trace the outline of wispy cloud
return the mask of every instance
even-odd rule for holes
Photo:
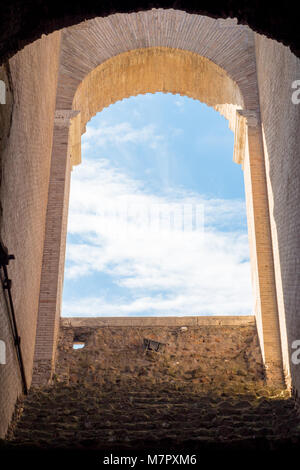
[[[92,296],[65,300],[63,307],[63,316],[88,315],[143,315],[250,314],[252,307],[248,242],[242,215],[245,208],[242,200],[208,199],[199,194],[182,190],[162,197],[148,193],[141,182],[130,178],[116,169],[111,168],[108,161],[104,159],[96,161],[86,159],[80,168],[73,169],[71,199],[68,231],[71,237],[67,247],[67,264],[65,276],[67,280],[85,279],[104,272],[112,281],[113,285],[121,288],[122,294],[110,297],[100,292],[99,297]],[[181,224],[174,224],[174,215],[176,207],[203,207],[205,227],[204,232],[193,223],[186,224],[183,232]],[[128,125],[115,127],[118,131],[119,139],[149,139],[154,130],[148,127],[141,135]],[[166,209],[165,220],[163,210],[158,210],[159,217],[149,222],[149,212],[156,207]],[[85,141],[92,141],[94,135],[104,135],[96,129],[89,131]],[[103,139],[115,138],[116,134],[109,127]],[[126,288],[129,295],[123,294]]]
[[[150,148],[154,148],[163,140],[163,136],[157,133],[155,126],[152,124],[143,126],[139,129],[132,127],[131,123],[125,122],[114,125],[103,124],[101,127],[94,127],[90,125],[87,128],[86,132],[82,138],[82,142],[83,150],[90,150],[95,143],[99,146],[103,146],[112,142],[115,145],[131,143],[135,144],[140,143],[148,143]]]
[[[183,100],[179,99],[176,99],[175,102],[176,107],[177,107],[181,110],[179,111],[183,111],[184,104]]]

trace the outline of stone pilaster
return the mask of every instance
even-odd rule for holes
[[[61,307],[66,240],[68,208],[69,202],[70,172],[71,168],[69,144],[69,131],[71,119],[77,116],[78,111],[68,110],[58,110],[55,115],[51,166],[48,199],[42,270],[39,301],[38,321],[35,348],[33,377],[32,384],[34,386],[47,384],[51,379],[53,373]]]
[[[255,311],[259,338],[266,371],[267,380],[270,384],[283,385],[283,369],[279,322],[272,243],[265,166],[261,127],[259,113],[244,110],[237,113],[245,119],[247,132],[245,154],[243,163],[244,173],[249,237],[251,258],[252,281],[256,302],[254,307]]]

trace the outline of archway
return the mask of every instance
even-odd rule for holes
[[[247,81],[230,60],[226,59],[231,75],[237,75],[236,83],[226,71],[208,59],[190,51],[163,47],[150,47],[125,52],[106,61],[90,71],[76,89],[75,85],[78,79],[72,75],[72,68],[64,64],[62,77],[58,87],[57,106],[53,139],[51,180],[49,188],[48,213],[41,283],[39,312],[35,354],[35,370],[46,369],[46,381],[53,370],[59,324],[63,279],[70,172],[72,165],[80,163],[80,142],[86,123],[98,110],[124,97],[148,92],[163,91],[187,95],[213,106],[227,118],[235,136],[234,160],[244,167],[253,283],[256,301],[255,312],[262,353],[268,372],[268,377],[274,382],[282,380],[282,356],[274,274],[273,257],[261,130],[255,73],[247,75]],[[60,109],[61,103],[70,102],[73,89],[72,109]],[[251,65],[252,56],[245,56],[240,49],[241,60]],[[78,62],[74,67],[81,69]],[[58,213],[61,223],[57,224]],[[67,55],[67,46],[63,53]],[[53,218],[54,206],[56,214]]]
[[[273,311],[274,301],[268,302],[268,295],[278,303],[282,350],[285,374],[289,377],[289,363],[294,343],[300,336],[299,309],[299,211],[299,108],[291,100],[292,82],[300,77],[300,62],[288,47],[255,33],[246,26],[237,25],[234,19],[218,20],[185,13],[178,4],[177,10],[155,10],[126,14],[119,13],[85,22],[42,38],[22,50],[23,46],[42,34],[95,15],[111,14],[110,10],[103,12],[101,4],[96,12],[89,3],[77,7],[73,1],[71,14],[68,4],[59,5],[64,11],[63,18],[51,3],[51,12],[45,1],[38,12],[34,3],[29,4],[36,12],[26,8],[21,4],[17,20],[10,3],[3,12],[2,44],[1,57],[10,57],[15,50],[21,50],[1,69],[1,77],[6,81],[7,103],[0,109],[4,122],[1,138],[2,168],[1,194],[2,238],[16,258],[8,268],[14,284],[13,291],[28,384],[31,380],[42,262],[42,257],[49,239],[44,243],[46,213],[48,228],[51,209],[53,217],[53,234],[61,243],[55,253],[63,253],[62,226],[58,222],[66,205],[58,204],[53,208],[50,203],[60,198],[59,191],[64,188],[68,132],[62,128],[70,122],[75,136],[80,132],[80,121],[68,119],[78,111],[72,105],[77,88],[91,71],[113,57],[136,49],[164,47],[183,50],[204,57],[223,69],[239,88],[244,101],[242,113],[238,113],[235,128],[242,129],[236,147],[237,161],[243,161],[243,148],[251,148],[251,169],[244,164],[249,196],[253,185],[256,198],[249,200],[250,213],[255,206],[254,214],[248,219],[261,244],[261,257],[255,264],[269,265],[273,263],[270,253],[270,236],[256,230],[260,223],[267,219],[271,221],[276,288],[273,271],[256,281],[257,293],[261,287],[262,298],[257,294],[258,304],[263,303],[268,306],[265,327],[269,339],[268,343],[269,357],[272,363],[272,348],[277,342]],[[207,14],[235,17],[259,31],[283,40],[294,37],[294,52],[297,52],[297,16],[295,8],[275,13],[273,5],[264,6],[264,16],[259,16],[260,6],[246,8],[240,4],[225,11],[222,2],[222,10],[212,11],[211,3],[207,8]],[[21,386],[7,315],[4,307],[0,325],[7,341],[7,354],[10,373],[1,375],[6,393],[1,396],[0,408],[4,410],[0,430],[3,436]],[[40,348],[37,358],[48,374],[53,358],[53,338],[56,322],[53,313],[59,306],[59,297],[50,289],[47,296],[44,289],[41,300],[51,309],[40,309],[38,344]],[[53,153],[61,152],[60,166],[55,167],[53,159],[49,199],[48,195],[52,142],[54,141]],[[296,389],[300,388],[298,366],[291,361],[293,384]],[[54,259],[52,274],[59,286],[57,266],[63,266],[61,255]],[[53,125],[56,109],[55,136],[53,140]],[[42,281],[45,287],[45,264]],[[265,210],[269,199],[270,210]],[[44,336],[40,334],[41,327],[45,332]],[[287,342],[285,322],[288,330]],[[268,190],[266,195],[265,176]]]

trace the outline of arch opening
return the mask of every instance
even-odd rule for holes
[[[253,308],[249,260],[249,252],[242,171],[232,160],[234,139],[226,121],[219,113],[196,100],[176,95],[157,93],[137,96],[114,104],[92,118],[83,137],[84,157],[81,166],[72,174],[69,222],[69,243],[67,247],[67,263],[62,316],[116,316],[253,315]]]

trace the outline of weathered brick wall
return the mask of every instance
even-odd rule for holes
[[[17,54],[9,62],[14,98],[13,118],[9,138],[1,154],[2,176],[0,195],[3,211],[1,230],[1,237],[11,253],[17,258],[9,264],[9,275],[13,280],[12,291],[27,379],[30,385],[31,377],[39,292],[46,209],[55,105],[60,37],[60,33],[55,33],[50,36],[44,37]],[[1,288],[0,297],[0,338],[6,342],[7,350],[7,365],[0,365],[0,437],[5,434],[18,395],[21,391],[20,376],[15,356],[3,293]]]
[[[156,383],[171,382],[175,384],[202,387],[207,391],[210,388],[216,389],[229,388],[233,391],[240,391],[245,387],[253,386],[262,387],[264,374],[254,317],[199,317],[177,318],[149,318],[66,319],[62,319],[55,376],[57,381],[69,383],[97,383],[101,386],[132,380],[132,383],[143,381]],[[146,356],[143,347],[143,338],[165,343],[164,350]],[[83,341],[86,345],[82,350],[73,350],[73,340]]]
[[[282,334],[282,344],[285,368],[287,375],[289,371],[289,359],[292,352],[291,345],[293,341],[300,338],[300,202],[300,105],[293,104],[291,100],[293,90],[291,86],[293,81],[300,78],[300,61],[285,47],[262,36],[256,35],[257,70],[263,131],[271,222],[276,276],[276,284]],[[300,366],[291,364],[292,380],[293,384],[300,393]],[[287,329],[288,347],[286,338],[285,329]]]

